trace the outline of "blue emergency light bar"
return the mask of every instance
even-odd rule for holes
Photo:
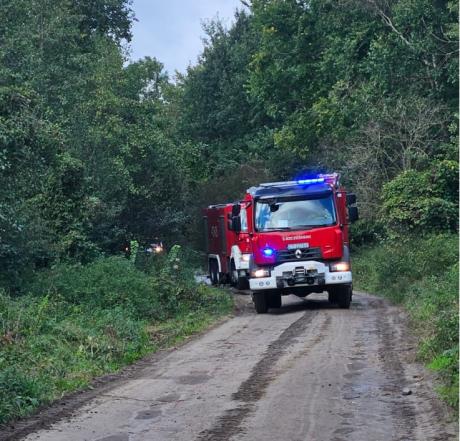
[[[330,174],[322,174],[314,175],[308,178],[298,179],[295,181],[288,181],[278,182],[262,183],[258,186],[263,188],[272,187],[292,187],[298,185],[306,185],[326,183],[327,184],[331,184],[338,188],[340,175],[337,173],[332,173]],[[248,190],[249,192],[252,188]]]
[[[311,178],[309,179],[305,179],[297,180],[297,184],[301,185],[305,185],[317,183],[324,183],[326,179],[322,178]]]
[[[290,187],[298,185],[303,185],[317,183],[323,183],[325,182],[324,178],[315,178],[313,179],[305,179],[293,181],[272,182],[268,183],[264,183],[260,184],[260,187]]]

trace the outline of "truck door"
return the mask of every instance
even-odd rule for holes
[[[336,198],[338,215],[339,223],[341,227],[343,235],[343,241],[345,245],[348,245],[349,240],[348,239],[348,225],[349,223],[347,206],[346,201],[346,191],[338,191],[336,194]]]
[[[237,244],[242,252],[246,252],[250,250],[249,245],[249,236],[248,231],[249,233],[248,218],[248,212],[246,206],[242,205],[240,212],[241,226],[241,230],[237,238]]]

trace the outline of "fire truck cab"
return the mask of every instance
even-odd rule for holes
[[[339,185],[339,174],[319,175],[295,181],[267,183],[248,189],[244,199],[232,204],[209,206],[204,213],[210,279],[213,284],[230,282],[239,289],[250,288],[257,313],[265,313],[268,309],[281,307],[282,295],[293,294],[303,297],[311,293],[327,291],[330,302],[349,309],[352,296],[352,278],[349,247],[348,225],[358,218],[355,195],[348,193]]]

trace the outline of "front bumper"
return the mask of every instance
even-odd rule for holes
[[[294,287],[323,286],[337,284],[348,284],[352,283],[352,275],[351,271],[337,272],[329,272],[329,266],[321,262],[315,261],[302,261],[298,262],[289,262],[278,265],[271,272],[271,277],[251,278],[249,282],[251,290],[257,290],[278,289]]]

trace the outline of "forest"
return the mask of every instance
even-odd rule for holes
[[[454,407],[458,407],[458,3],[450,0],[244,0],[228,28],[217,20],[206,22],[204,47],[199,59],[182,74],[165,71],[161,61],[151,57],[129,62],[129,46],[134,15],[131,0],[1,0],[0,5],[0,280],[0,387],[4,396],[0,404],[0,424],[25,414],[64,393],[84,386],[96,375],[117,369],[163,344],[165,329],[175,330],[168,338],[178,340],[177,323],[185,336],[231,308],[230,301],[216,289],[194,286],[193,269],[199,266],[202,243],[201,209],[209,203],[235,200],[249,186],[269,179],[284,180],[305,172],[339,171],[346,186],[357,194],[361,220],[351,229],[357,288],[386,296],[405,305],[420,344],[419,357],[440,375],[440,394]],[[158,236],[172,252],[156,264],[156,274],[133,264],[134,247],[144,248]]]

